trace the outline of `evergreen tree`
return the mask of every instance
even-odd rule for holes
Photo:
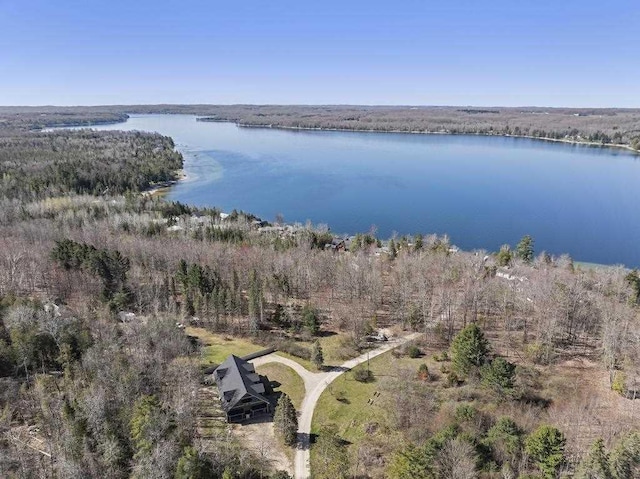
[[[485,361],[489,349],[488,342],[485,338],[483,333],[475,323],[472,323],[457,334],[452,343],[451,348],[451,353],[452,367],[456,373],[462,376],[467,375],[471,369],[481,367]]]
[[[176,274],[176,280],[183,286],[183,291],[187,289],[188,283],[188,269],[186,261],[183,259],[181,259],[178,266],[178,270]]]
[[[598,439],[592,446],[585,458],[581,461],[574,479],[612,479],[612,475],[609,462],[609,457],[605,449],[603,439]]]
[[[397,251],[395,242],[392,238],[389,243],[389,254],[391,259],[395,259],[397,256]]]
[[[316,340],[313,344],[311,351],[311,362],[315,365],[317,369],[321,369],[324,362],[323,351],[321,346],[319,340]]]
[[[277,403],[274,414],[274,427],[276,431],[283,440],[286,445],[292,446],[297,443],[297,436],[298,424],[296,411],[290,399],[287,394],[282,393]]]
[[[136,457],[151,453],[156,441],[160,440],[168,431],[167,427],[169,424],[162,420],[163,412],[156,396],[153,395],[149,396],[142,396],[136,401],[130,425],[130,434],[134,446]]]
[[[252,321],[254,332],[258,328],[254,326],[262,319],[262,304],[263,300],[261,286],[256,271],[254,270],[250,273],[248,296],[249,316]]]
[[[533,246],[534,242],[532,237],[529,235],[525,235],[518,244],[516,248],[516,255],[526,263],[531,263],[534,257],[534,250]]]
[[[566,441],[564,435],[557,428],[547,425],[542,425],[526,438],[525,443],[525,449],[527,453],[534,461],[546,479],[555,479],[557,475],[557,470],[565,462],[564,452]]]
[[[500,249],[496,256],[497,262],[499,266],[508,266],[511,262],[513,254],[509,245],[503,245]]]
[[[190,445],[184,448],[183,454],[178,460],[176,468],[175,479],[206,479],[212,476],[211,468],[206,459],[202,457],[196,449]]]
[[[610,460],[612,474],[615,479],[623,479],[633,477],[640,477],[640,433],[634,432],[622,440],[612,452]]]
[[[632,287],[633,293],[632,297],[630,301],[634,304],[638,304],[640,301],[640,274],[637,269],[634,269],[628,273],[625,277],[626,282]]]
[[[315,308],[309,305],[305,305],[302,311],[302,321],[304,329],[310,334],[314,336],[318,334],[320,327],[320,323],[317,311]]]
[[[516,464],[521,450],[521,440],[522,432],[516,423],[510,417],[501,417],[487,432],[484,444],[491,448],[494,457],[499,464]]]
[[[422,250],[422,249],[424,245],[423,239],[423,235],[422,234],[418,234],[414,236],[414,250],[417,251]]]
[[[432,479],[431,466],[427,458],[421,450],[410,444],[410,445],[396,452],[392,457],[387,470],[387,476],[391,479]]]
[[[515,376],[516,366],[500,357],[494,359],[491,363],[483,366],[481,372],[483,384],[488,387],[501,394],[503,394],[513,389]]]

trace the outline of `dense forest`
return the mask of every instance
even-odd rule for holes
[[[128,191],[137,192],[145,190],[154,184],[171,181],[177,178],[176,172],[182,168],[182,156],[174,150],[172,139],[160,135],[137,132],[100,132],[88,130],[73,131],[58,131],[54,133],[41,133],[0,135],[0,195],[11,198],[42,198],[70,193],[89,194],[122,194]]]
[[[332,234],[312,226],[261,228],[250,214],[195,208],[140,193],[157,181],[172,179],[182,160],[169,139],[154,134],[80,131],[26,132],[19,120],[0,134],[0,430],[0,477],[19,478],[232,478],[289,477],[224,427],[204,437],[199,426],[204,378],[203,345],[184,330],[190,324],[229,339],[240,338],[322,363],[309,341],[335,335],[345,360],[367,350],[365,339],[378,329],[420,332],[420,340],[384,359],[396,368],[393,375],[354,374],[354,384],[374,383],[390,416],[382,423],[359,425],[326,422],[312,447],[313,477],[470,478],[640,478],[640,413],[637,405],[640,388],[640,274],[620,267],[580,268],[568,256],[556,257],[535,251],[532,237],[496,252],[460,252],[444,238],[431,235],[395,238],[388,242],[365,233],[354,238],[347,252],[326,248]],[[632,122],[636,112],[614,111],[612,117]],[[348,408],[348,397],[336,389],[332,401]]]

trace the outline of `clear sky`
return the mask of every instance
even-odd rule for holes
[[[0,0],[0,105],[65,105],[166,103],[364,104],[597,106],[640,107],[640,0],[443,0],[387,1],[317,0],[152,0]]]

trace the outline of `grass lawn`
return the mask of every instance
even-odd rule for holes
[[[186,334],[197,337],[206,346],[203,348],[202,363],[208,365],[213,363],[220,364],[231,354],[241,357],[262,350],[266,347],[252,343],[249,340],[220,334],[212,333],[202,328],[190,327],[186,327]]]
[[[336,334],[322,336],[315,338],[311,341],[298,341],[299,344],[311,349],[316,339],[320,342],[323,352],[325,366],[339,366],[347,360],[357,356],[361,354],[354,350],[353,353],[343,358],[342,354],[346,350],[343,346],[342,341],[348,337],[345,333],[338,333]],[[318,371],[310,361],[293,356],[284,352],[278,352],[278,354],[296,361],[304,367],[313,372]]]
[[[319,338],[325,361],[326,365],[339,365],[347,360],[357,356],[360,354],[355,351],[350,357],[341,357],[340,352],[344,350],[341,341],[347,338],[347,334],[341,333]]]
[[[302,378],[292,369],[284,364],[276,363],[268,363],[255,368],[260,375],[266,375],[270,381],[278,381],[281,385],[274,390],[288,394],[296,410],[300,408],[305,392],[304,384]]]
[[[335,424],[341,437],[351,442],[357,441],[363,438],[365,433],[364,428],[367,423],[376,422],[383,427],[387,420],[386,410],[382,405],[385,399],[382,394],[374,399],[374,393],[380,390],[380,383],[387,376],[394,375],[398,368],[407,368],[417,371],[420,364],[425,362],[425,358],[412,359],[407,357],[395,358],[389,352],[374,358],[370,362],[370,368],[376,379],[372,382],[364,383],[354,380],[352,372],[347,372],[335,380],[325,391],[320,398],[316,407],[312,424],[312,430],[317,431],[320,425]],[[340,392],[346,400],[340,402],[337,398]],[[368,404],[368,399],[373,399],[373,404]],[[366,367],[366,363],[358,367]]]
[[[388,400],[380,387],[380,383],[387,377],[395,374],[398,369],[410,369],[417,372],[419,365],[427,362],[431,371],[433,366],[426,357],[414,359],[406,357],[396,358],[389,352],[370,360],[370,368],[376,379],[372,382],[364,383],[354,380],[352,372],[347,372],[335,380],[323,393],[319,400],[314,413],[312,424],[312,433],[317,434],[323,426],[335,426],[339,436],[345,440],[351,442],[349,456],[356,457],[359,445],[365,440],[370,443],[392,444],[401,438],[398,432],[394,433],[386,407]],[[312,471],[317,460],[312,446],[311,453]],[[337,400],[341,395],[345,399],[341,401]],[[379,397],[373,394],[380,392]],[[358,367],[366,367],[366,363]],[[373,398],[373,403],[368,402]]]
[[[231,354],[241,357],[266,348],[265,346],[253,343],[248,339],[210,332],[203,328],[193,327],[187,327],[185,331],[188,335],[196,337],[204,344],[202,363],[208,365],[213,363],[220,364]],[[341,333],[319,337],[325,360],[325,365],[340,365],[347,359],[340,356],[340,350],[344,350],[340,341],[347,335]],[[314,365],[308,360],[297,357],[282,351],[278,351],[278,355],[294,360],[310,371],[317,371]],[[314,341],[299,341],[300,344],[310,349]],[[358,354],[354,354],[349,357],[354,357]]]

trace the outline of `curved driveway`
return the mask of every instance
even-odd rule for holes
[[[250,361],[256,366],[272,362],[277,362],[287,365],[296,371],[304,381],[305,389],[305,395],[299,413],[298,444],[295,459],[295,479],[308,479],[310,475],[310,454],[309,450],[312,418],[318,400],[328,385],[343,373],[368,360],[393,349],[419,337],[421,333],[415,333],[404,337],[390,340],[382,346],[360,356],[345,362],[340,366],[326,372],[311,372],[295,361],[273,353]]]

